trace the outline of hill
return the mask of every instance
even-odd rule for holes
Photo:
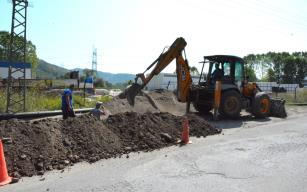
[[[73,71],[62,67],[56,66],[58,65],[51,64],[43,60],[39,60],[37,70],[37,78],[42,79],[54,79],[62,77],[66,72]],[[135,75],[126,73],[121,73],[115,74],[107,72],[97,71],[97,76],[112,84],[121,83],[125,83],[130,80],[134,80]],[[80,74],[83,74],[83,69],[77,68],[72,70],[78,70]]]
[[[40,59],[38,63],[36,74],[36,77],[39,79],[54,79],[59,78],[65,74],[66,73],[70,71],[71,70],[66,69],[62,67],[56,66],[58,65],[51,64],[45,61]]]
[[[100,78],[104,79],[104,80],[109,82],[113,84],[120,83],[125,83],[130,80],[134,80],[135,76],[136,75],[125,73],[120,73],[116,74],[107,72],[97,71],[97,76]],[[72,70],[80,71],[78,72],[81,74],[83,74],[83,69],[77,68]]]

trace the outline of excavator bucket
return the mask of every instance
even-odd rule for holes
[[[270,108],[270,116],[284,118],[288,117],[287,116],[287,114],[285,108],[285,100],[280,98],[270,98],[271,107]]]
[[[126,98],[129,104],[133,106],[134,106],[135,96],[141,91],[142,87],[142,86],[136,83],[131,84],[133,85],[128,86],[125,90],[119,97],[122,98]]]

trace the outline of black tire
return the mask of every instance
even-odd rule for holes
[[[193,102],[193,105],[196,111],[198,111],[200,113],[204,114],[208,114],[212,109],[212,107],[207,105],[203,105]]]
[[[271,102],[269,97],[266,93],[262,92],[258,92],[253,99],[252,104],[252,114],[257,118],[264,118],[269,116],[271,107]]]
[[[234,90],[230,90],[222,93],[220,106],[219,108],[219,112],[223,117],[230,118],[238,118],[240,115],[241,109],[242,107],[241,94]]]

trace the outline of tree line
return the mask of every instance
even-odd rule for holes
[[[292,52],[294,53],[282,52],[277,53],[275,52],[269,52],[265,54],[250,54],[242,58],[245,60],[248,74],[250,77],[250,81],[254,81],[256,80],[273,82],[284,83],[288,83],[290,84],[295,83],[299,84],[303,83],[304,79],[307,75],[307,52]]]

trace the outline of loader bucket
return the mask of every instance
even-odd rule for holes
[[[127,100],[130,105],[134,106],[135,96],[141,91],[142,87],[142,86],[136,83],[131,84],[133,85],[127,87],[123,93],[125,96]]]
[[[270,104],[271,102],[270,109],[270,116],[283,118],[287,117],[287,114],[285,108],[285,100],[280,98],[270,98]]]

